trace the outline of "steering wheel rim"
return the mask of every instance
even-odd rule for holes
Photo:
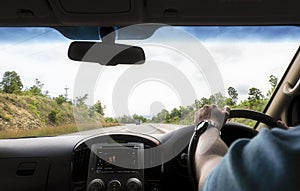
[[[277,125],[277,120],[276,120],[272,117],[263,113],[251,110],[241,109],[236,109],[231,111],[230,110],[230,114],[229,118],[245,118],[255,120],[258,122],[261,122],[271,127],[276,127]],[[254,129],[257,129],[257,126],[255,126]],[[246,116],[248,117],[245,117]]]
[[[243,118],[255,120],[255,121],[264,123],[265,124],[272,127],[276,127],[277,125],[277,121],[272,117],[263,113],[251,110],[241,109],[235,109],[230,111],[230,114],[228,118]],[[188,170],[192,186],[196,191],[198,188],[198,181],[196,177],[196,169],[194,161],[195,161],[195,153],[198,142],[198,137],[197,139],[194,132],[193,134],[189,144],[188,151],[188,158],[187,156],[188,162]],[[224,132],[222,130],[227,128],[232,128],[235,126],[240,126],[238,127],[245,130],[246,129],[251,131],[255,134],[257,134],[256,128],[257,126],[252,129],[246,125],[242,125],[238,123],[230,123],[230,125],[226,126],[226,122],[224,126],[220,132]],[[254,133],[255,130],[256,133]],[[239,137],[242,138],[244,137]]]

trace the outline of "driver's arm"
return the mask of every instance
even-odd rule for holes
[[[199,180],[199,190],[201,190],[204,184],[204,182],[207,177],[215,167],[219,164],[223,157],[227,153],[228,148],[224,142],[220,138],[220,131],[229,114],[230,110],[227,106],[222,111],[214,105],[209,106],[205,106],[201,109],[195,114],[195,125],[204,120],[210,120],[215,122],[219,125],[217,127],[210,127],[203,133],[199,139],[198,144],[195,155],[195,162],[197,179]]]
[[[228,148],[227,147],[223,141],[219,138],[219,130],[215,128],[209,128],[200,138],[198,144],[195,156],[196,164],[196,172],[197,178],[199,181],[199,190],[201,190],[203,186],[205,180],[210,173],[219,163],[222,159],[223,157],[226,153]],[[211,143],[211,141],[213,138],[215,142]]]
[[[199,191],[204,188],[210,190],[299,190],[300,184],[298,180],[300,169],[300,157],[299,153],[300,149],[299,139],[300,133],[300,127],[287,129],[286,125],[280,121],[277,122],[279,127],[272,130],[264,129],[260,131],[259,135],[252,139],[241,139],[233,144],[227,154],[228,148],[220,138],[219,133],[221,129],[228,117],[230,111],[227,106],[222,110],[214,106],[205,106],[196,113],[195,118],[196,125],[201,121],[206,120],[210,120],[218,123],[217,128],[213,127],[209,128],[200,136],[196,150],[195,157],[196,174],[199,181]],[[287,145],[293,145],[293,147],[287,147]],[[216,168],[217,171],[211,172]]]

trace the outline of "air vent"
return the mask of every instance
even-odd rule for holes
[[[73,178],[73,182],[86,181],[87,179],[88,173],[88,169],[90,153],[90,149],[88,148],[83,148],[85,149],[78,150],[74,152],[73,165],[73,172],[72,176]]]

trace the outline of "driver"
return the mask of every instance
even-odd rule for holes
[[[230,111],[229,107],[225,107],[221,110],[215,105],[206,105],[195,114],[195,124],[201,126],[205,122],[207,127],[200,136],[196,150],[195,156],[196,176],[199,181],[198,190],[209,191],[216,191],[220,190],[225,191],[257,191],[264,190],[277,191],[300,190],[300,126],[288,128],[283,122],[278,121],[279,128],[274,128],[270,130],[266,128],[262,129],[259,134],[252,139],[240,139],[232,144],[229,149],[226,145],[220,138],[220,131],[229,116]]]

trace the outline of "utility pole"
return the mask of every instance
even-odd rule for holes
[[[66,100],[68,97],[68,93],[69,87],[68,89],[67,84],[65,88],[64,88],[66,92],[65,95]]]

